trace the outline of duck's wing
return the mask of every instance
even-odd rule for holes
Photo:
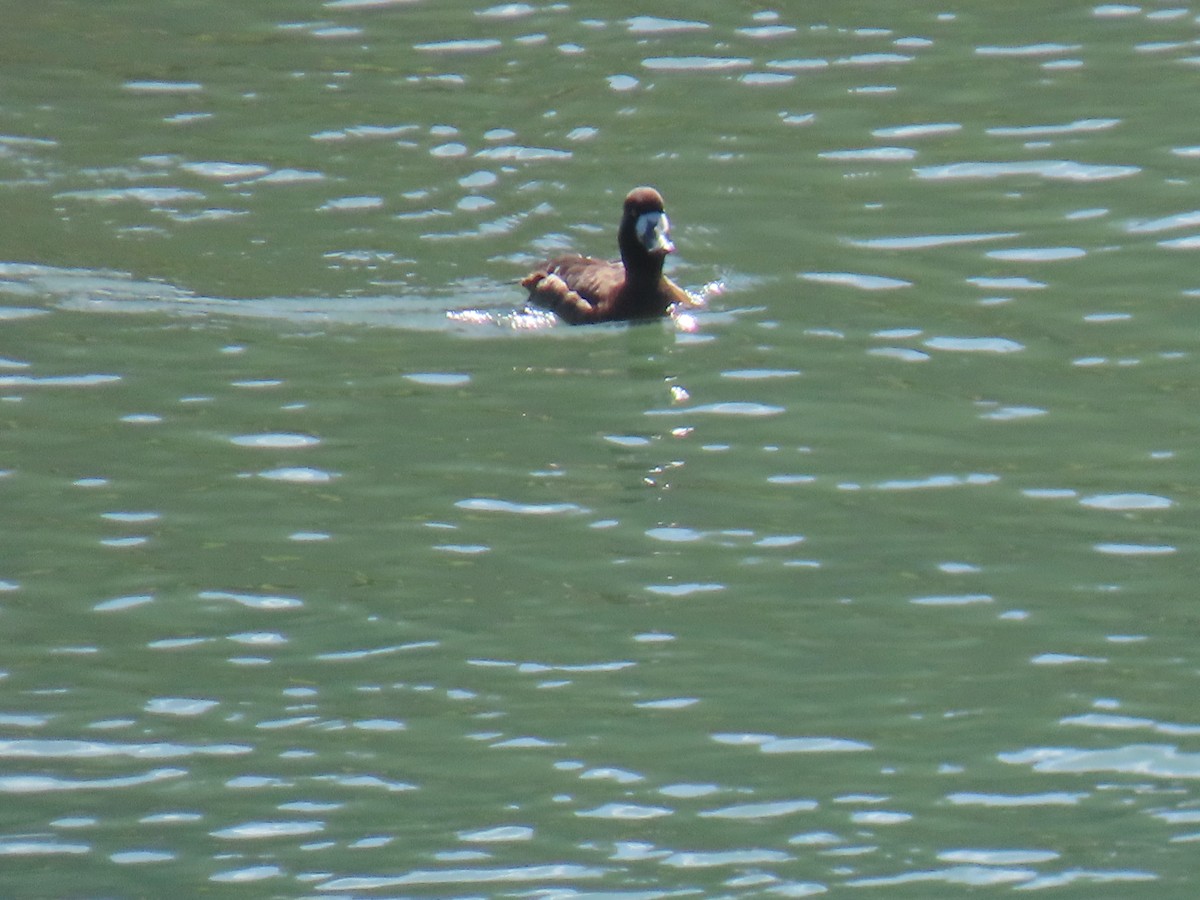
[[[552,260],[522,279],[521,285],[530,291],[530,301],[553,311],[569,322],[577,323],[597,320],[618,295],[624,283],[625,272],[621,263],[578,256],[569,256]]]

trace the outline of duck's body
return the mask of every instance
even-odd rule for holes
[[[610,261],[575,255],[559,257],[544,263],[520,282],[528,291],[530,301],[554,312],[570,324],[658,318],[666,315],[673,304],[690,302],[689,294],[663,275],[663,263],[666,255],[675,249],[669,237],[669,224],[660,194],[654,188],[640,187],[627,194],[618,235],[621,261]]]

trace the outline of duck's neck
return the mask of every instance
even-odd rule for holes
[[[621,257],[626,276],[627,283],[640,287],[654,288],[658,285],[662,277],[664,262],[663,256],[647,254],[640,246],[635,250],[629,251],[622,247]]]
[[[661,307],[661,291],[664,263],[664,255],[648,253],[635,233],[633,222],[623,223],[618,235],[618,243],[625,276],[622,304],[625,308],[623,315],[631,318],[660,317],[664,311]]]
[[[634,221],[623,221],[618,234],[618,244],[627,279],[639,284],[657,284],[662,274],[664,259],[663,255],[649,253],[636,234]]]
[[[662,286],[664,259],[660,256],[647,254],[643,251],[631,257],[623,254],[622,259],[625,270],[625,281],[621,303],[623,317],[632,319],[657,318],[664,314]]]

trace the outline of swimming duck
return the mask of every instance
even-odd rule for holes
[[[520,284],[529,290],[529,301],[552,311],[571,325],[624,320],[643,320],[665,316],[674,303],[691,303],[690,295],[662,274],[665,256],[676,249],[669,236],[669,224],[661,194],[652,187],[637,187],[626,196],[618,236],[621,261],[610,261],[575,255],[559,257],[544,263],[524,278]]]

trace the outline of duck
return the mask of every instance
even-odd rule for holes
[[[625,198],[617,238],[621,259],[613,261],[578,255],[566,255],[546,261],[519,282],[529,292],[529,302],[552,312],[571,325],[656,319],[667,315],[675,304],[692,304],[691,296],[663,274],[665,256],[675,251],[662,195],[653,187],[635,187]]]

